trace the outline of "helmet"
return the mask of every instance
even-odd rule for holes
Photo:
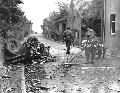
[[[67,29],[70,29],[70,26],[67,26]]]
[[[89,29],[88,32],[89,34],[94,35],[96,36],[96,32],[92,29]]]
[[[88,32],[90,28],[87,28]]]

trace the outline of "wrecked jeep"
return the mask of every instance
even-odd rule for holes
[[[12,65],[18,64],[22,64],[26,65],[29,64],[33,64],[34,62],[41,63],[47,62],[49,61],[53,61],[55,60],[51,58],[53,57],[50,55],[49,49],[50,51],[50,46],[48,46],[46,47],[43,43],[39,42],[38,38],[34,36],[31,36],[27,38],[22,42],[20,43],[15,39],[10,39],[8,43],[7,41],[4,45],[4,49],[5,61],[5,65],[7,65],[14,64]]]

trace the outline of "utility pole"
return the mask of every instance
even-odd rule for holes
[[[77,14],[77,28],[79,36],[78,37],[80,47],[81,45],[81,41],[82,43],[81,36],[81,13],[78,9]]]
[[[75,14],[75,6],[73,2],[73,0],[71,0],[70,9],[69,18],[68,16],[68,21],[72,30],[75,29],[74,25],[78,25],[77,26],[77,29],[79,34],[78,38],[79,36],[78,41],[79,39],[79,45],[81,45],[81,13],[78,9],[77,14],[77,16]],[[76,24],[75,23],[75,18],[77,17]]]
[[[106,0],[103,0],[104,6],[104,26],[103,39],[104,44],[105,42],[105,31],[106,27],[105,29],[106,25]]]
[[[78,21],[79,25],[78,23],[79,35],[79,45],[81,46],[82,39],[81,36],[81,10],[79,13],[79,21],[78,19],[79,23]]]
[[[101,35],[103,43],[104,43],[104,40],[105,36],[104,38],[105,31],[104,24],[105,26],[104,21],[104,9],[105,11],[104,7],[103,8],[102,6],[101,8]],[[102,0],[102,3],[103,5],[104,6],[104,2],[106,1]]]
[[[79,45],[81,46],[82,41],[81,34],[81,20],[82,22],[81,15],[81,10],[77,9],[77,26],[78,24],[77,28],[79,32]],[[81,1],[82,1],[83,0],[81,0]]]
[[[73,31],[74,27],[74,5],[73,0],[71,0],[70,7],[70,9],[68,19],[68,24]]]

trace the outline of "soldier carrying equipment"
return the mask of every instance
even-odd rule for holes
[[[67,50],[66,54],[70,54],[70,47],[73,41],[73,36],[72,31],[71,31],[69,26],[67,26],[67,30],[65,30],[63,34],[64,40],[66,43]]]
[[[96,34],[94,30],[90,29],[88,29],[88,32],[86,34],[87,39],[86,42],[82,43],[81,49],[84,50],[85,50],[85,54],[87,63],[89,63],[91,61],[93,64],[94,62],[94,60],[102,58],[104,59],[105,57],[106,50],[105,46],[101,43],[99,41],[97,37],[96,38]]]

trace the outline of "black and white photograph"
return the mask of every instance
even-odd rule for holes
[[[0,93],[120,93],[120,0],[0,0]]]

